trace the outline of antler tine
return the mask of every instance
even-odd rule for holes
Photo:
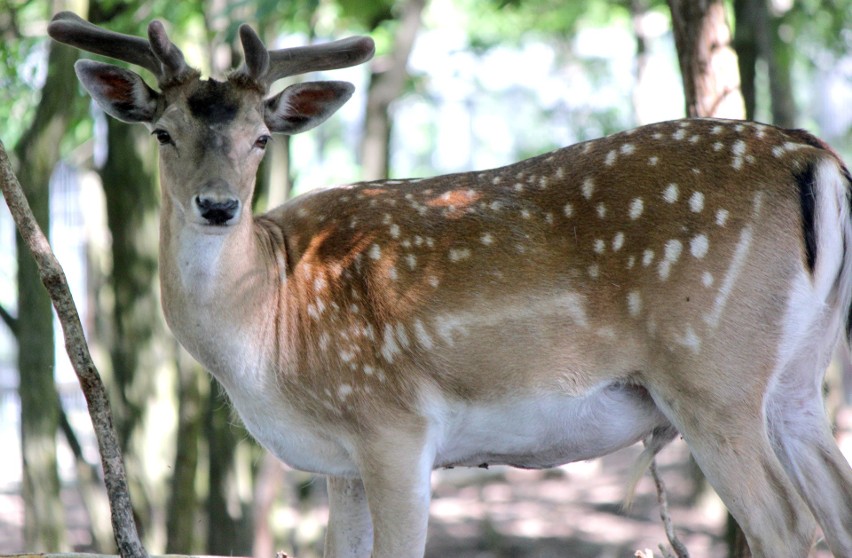
[[[238,29],[245,56],[245,62],[234,75],[247,77],[266,88],[276,81],[285,77],[309,72],[335,69],[352,66],[365,62],[373,56],[375,49],[373,40],[368,37],[351,37],[323,44],[268,51],[262,41],[251,27],[244,24]]]
[[[197,74],[197,72],[186,65],[181,51],[169,40],[161,23],[156,20],[149,25],[149,36],[150,42],[142,38],[105,30],[85,20],[73,13],[65,11],[55,15],[48,26],[48,33],[55,40],[86,51],[137,65],[146,69],[156,77],[161,87]]]
[[[48,25],[48,34],[56,41],[93,53],[124,61],[143,67],[158,77],[161,73],[161,65],[152,51],[149,44],[145,39],[102,29],[71,12],[64,11],[56,14]]]
[[[186,63],[182,51],[170,41],[163,25],[160,21],[154,20],[148,25],[148,32],[151,49],[156,57],[162,64],[162,68],[158,76],[161,85],[184,81],[185,79],[198,75],[197,71],[191,68]]]
[[[254,30],[248,24],[242,24],[239,29],[240,38],[244,53],[244,63],[235,75],[239,75],[248,77],[256,83],[262,85],[265,90],[271,83],[266,80],[270,61],[269,52],[262,41]]]

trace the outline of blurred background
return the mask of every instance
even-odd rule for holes
[[[260,173],[256,207],[259,212],[315,187],[364,179],[417,177],[498,166],[562,146],[651,122],[685,116],[686,103],[673,26],[680,16],[677,0],[261,0],[118,1],[0,0],[0,137],[13,158],[20,181],[67,274],[99,369],[107,384],[126,461],[137,522],[149,552],[270,556],[277,549],[302,558],[320,556],[327,511],[323,479],[286,469],[259,449],[243,430],[219,388],[177,345],[161,318],[157,277],[158,193],[155,144],[144,129],[107,119],[81,90],[72,70],[79,51],[49,43],[45,27],[52,14],[67,8],[111,30],[143,36],[149,20],[159,17],[193,66],[219,78],[241,60],[236,31],[243,21],[252,24],[272,49],[368,33],[377,42],[377,57],[366,65],[308,78],[349,80],[357,85],[356,95],[326,124],[300,137],[275,137]],[[0,552],[115,551],[91,424],[48,300],[3,203],[0,216]],[[601,460],[537,472],[505,469],[440,471],[435,476],[428,557],[627,556],[665,541],[651,481],[642,480],[634,507],[621,509],[628,469],[641,448],[633,447]],[[733,84],[724,115],[808,129],[852,159],[852,0],[715,0],[725,18],[714,23],[719,52],[733,46],[711,69]],[[693,556],[726,556],[734,530],[720,504],[690,461],[686,447],[676,442],[659,456],[660,468],[669,486],[674,522]],[[828,406],[843,450],[852,456],[852,380],[843,359],[828,372]]]

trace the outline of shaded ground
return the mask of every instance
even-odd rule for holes
[[[458,469],[436,472],[433,478],[434,498],[432,505],[427,558],[453,557],[466,558],[630,558],[639,549],[651,548],[659,557],[658,544],[666,542],[651,480],[647,475],[639,484],[635,504],[627,512],[621,508],[628,472],[641,448],[635,446],[599,460],[578,463],[546,471],[524,471],[500,467],[488,470]],[[726,556],[721,537],[725,514],[717,498],[709,491],[701,491],[696,498],[687,449],[680,440],[663,450],[657,461],[667,486],[672,515],[678,534],[694,558]],[[0,493],[0,553],[22,552],[22,511],[20,494],[8,490]],[[70,489],[64,494],[68,515],[70,542],[76,551],[89,551],[87,519],[75,491]],[[849,458],[852,454],[852,408],[847,408],[839,418],[841,447]],[[304,513],[294,520],[301,524],[323,524],[326,512],[321,509],[310,514],[310,522]],[[285,550],[302,558],[316,556],[317,544],[312,542],[295,551],[291,548]],[[323,507],[321,483],[317,483],[317,503]],[[825,550],[816,550],[811,556],[826,558],[831,555]]]

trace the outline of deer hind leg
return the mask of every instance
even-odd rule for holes
[[[828,359],[828,350],[823,350],[825,356],[817,359],[812,351],[801,351],[796,360],[781,371],[767,399],[766,405],[770,438],[775,452],[799,493],[804,498],[821,527],[834,556],[852,556],[852,469],[839,449],[832,435],[824,407],[822,395],[822,374]],[[824,343],[826,349],[830,349],[830,343]]]
[[[812,544],[815,531],[814,519],[772,448],[762,411],[762,397],[746,396],[734,400],[737,391],[726,381],[704,382],[684,386],[684,380],[694,378],[694,373],[683,371],[677,377],[679,381],[650,387],[650,391],[661,410],[680,431],[700,468],[743,530],[753,556],[769,558],[799,558],[806,556]]]

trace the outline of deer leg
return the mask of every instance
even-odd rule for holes
[[[812,544],[815,530],[814,519],[772,449],[762,413],[762,401],[730,401],[731,390],[720,384],[715,393],[706,393],[714,387],[706,385],[674,388],[669,384],[656,386],[651,391],[657,404],[682,434],[698,464],[744,532],[753,556],[769,558],[806,556]],[[685,393],[701,393],[701,397],[691,396],[683,400]]]
[[[379,439],[365,445],[359,463],[374,528],[373,558],[422,558],[425,549],[431,494],[431,472],[434,461],[434,453],[423,440],[423,436],[395,430],[391,433],[383,433]]]
[[[836,556],[852,556],[852,469],[839,449],[831,433],[822,398],[820,381],[815,381],[814,364],[812,360],[784,373],[767,402],[768,423],[773,446],[778,457],[793,483],[807,503],[822,529],[832,553]]]
[[[327,477],[327,486],[330,510],[328,525],[325,538],[324,558],[370,558],[373,538],[371,518],[363,483],[360,479],[333,477]]]

